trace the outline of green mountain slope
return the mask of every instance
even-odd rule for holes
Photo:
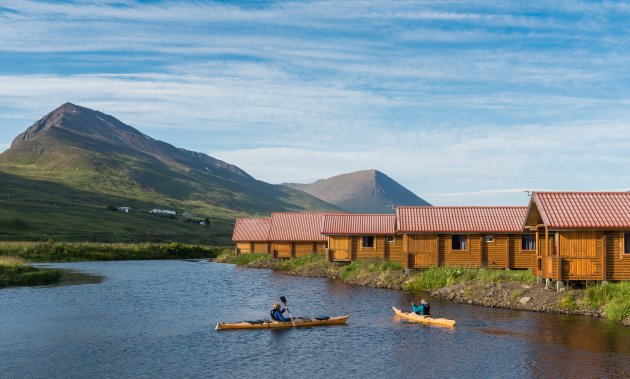
[[[8,194],[3,205],[7,211],[0,213],[0,234],[20,235],[20,228],[9,229],[10,225],[29,225],[28,235],[53,234],[53,229],[82,229],[89,240],[89,232],[115,235],[117,239],[131,228],[136,235],[162,234],[166,240],[214,239],[228,240],[234,218],[246,214],[266,214],[273,211],[333,210],[337,208],[303,192],[258,181],[237,167],[204,154],[180,149],[147,136],[111,116],[86,108],[66,103],[37,122],[14,140],[10,148],[0,155],[0,174],[4,174],[0,191]],[[151,208],[165,208],[214,220],[210,227],[201,228],[184,225],[184,217],[179,216],[179,224],[147,213]],[[72,228],[33,221],[40,215],[49,217],[69,207],[77,224]],[[129,214],[107,211],[106,205],[134,207],[137,211]],[[41,204],[40,214],[35,204]],[[144,229],[135,226],[144,224]]]

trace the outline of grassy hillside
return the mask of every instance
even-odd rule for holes
[[[180,149],[147,136],[111,116],[86,108],[67,103],[42,118],[15,139],[10,149],[0,155],[0,240],[46,240],[50,238],[67,241],[146,241],[165,242],[174,241],[223,245],[230,242],[234,219],[246,215],[265,215],[273,211],[338,210],[331,205],[303,192],[258,181],[237,167],[204,154]],[[152,215],[147,212],[155,207],[177,211],[177,218],[171,219]],[[123,206],[132,207],[136,212],[126,213],[107,210]],[[200,220],[210,219],[210,227],[189,222],[189,218]],[[185,212],[195,216],[183,216]]]
[[[49,239],[71,241],[151,241],[158,242],[181,241],[187,242],[224,245],[230,242],[234,218],[241,214],[203,204],[181,202],[165,199],[147,197],[144,201],[123,196],[106,195],[88,191],[84,191],[65,185],[45,180],[30,179],[0,172],[0,210],[0,240],[45,240]],[[165,208],[177,210],[179,215],[174,220],[149,214],[148,211],[154,208]],[[211,222],[210,227],[187,222],[188,218],[180,215],[183,211],[191,212],[202,218],[208,217]],[[108,210],[107,205],[132,207],[136,211],[129,213]]]

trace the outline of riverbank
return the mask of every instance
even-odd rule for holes
[[[43,268],[37,268],[27,264],[25,260],[15,257],[0,257],[0,288],[12,286],[30,286],[54,284],[59,282],[61,277],[61,270]]]
[[[90,261],[135,260],[174,259],[189,259],[212,258],[226,250],[222,247],[191,245],[180,243],[158,244],[147,243],[141,244],[106,243],[79,243],[47,241],[45,242],[0,242],[0,257],[5,256],[17,257],[29,262],[67,262]]]
[[[331,278],[350,284],[384,288],[426,292],[432,296],[450,301],[491,307],[603,317],[622,322],[625,326],[630,326],[630,282],[615,283],[578,288],[557,292],[536,284],[536,277],[529,271],[474,269],[433,268],[418,272],[405,273],[401,264],[396,262],[376,261],[355,261],[349,264],[333,263],[328,262],[318,255],[309,255],[286,260],[275,260],[267,255],[259,254],[240,254],[224,253],[217,257],[216,262],[232,263],[251,268],[265,268],[283,271],[290,275]]]

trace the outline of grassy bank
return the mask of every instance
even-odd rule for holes
[[[32,267],[26,263],[26,261],[20,258],[4,256],[0,258],[0,288],[11,286],[45,285],[59,282],[62,273],[58,270]]]
[[[620,282],[616,283],[602,284],[589,287],[585,290],[583,301],[589,306],[602,308],[608,318],[615,320],[621,320],[630,317],[630,282]]]
[[[0,256],[11,256],[20,258],[30,262],[63,262],[86,261],[135,260],[166,259],[185,259],[208,258],[216,257],[225,248],[183,244],[175,242],[168,244],[131,244],[89,243],[76,243],[47,241],[48,242],[0,242]]]
[[[425,291],[455,285],[463,285],[473,283],[491,283],[510,282],[535,283],[536,277],[529,271],[495,270],[497,269],[463,269],[438,267],[439,268],[430,268],[412,276],[405,286],[405,289],[413,291]]]

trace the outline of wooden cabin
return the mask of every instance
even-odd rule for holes
[[[268,240],[268,236],[271,222],[271,218],[237,218],[233,234],[232,239],[236,244],[236,249],[237,253],[260,253],[269,254],[272,252],[271,248],[271,244]]]
[[[401,261],[402,240],[396,236],[396,216],[384,214],[329,214],[324,217],[324,225],[321,233],[328,238],[328,247],[325,258],[329,261],[350,261],[358,259],[379,259]]]
[[[630,192],[534,192],[531,197],[524,224],[524,230],[534,233],[537,242],[535,274],[551,286],[551,280],[556,281],[557,287],[562,288],[564,281],[581,280],[630,280]]]
[[[396,208],[398,231],[402,236],[402,265],[407,268],[425,268],[442,266],[446,267],[524,269],[533,268],[535,261],[535,234],[522,234],[522,226],[527,209],[526,207],[457,207],[401,206]]]
[[[325,213],[313,212],[276,212],[271,214],[270,223],[269,240],[271,244],[272,253],[275,258],[288,258],[306,255],[313,253],[323,254],[325,250],[327,241],[325,237],[321,233]]]

